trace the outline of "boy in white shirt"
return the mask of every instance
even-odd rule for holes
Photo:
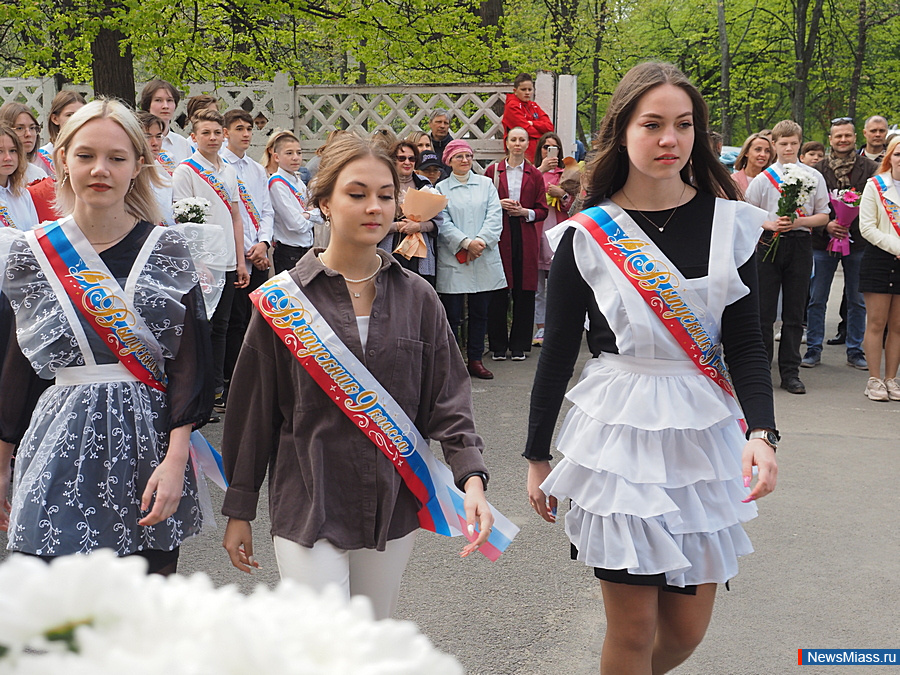
[[[248,285],[235,291],[227,334],[224,367],[225,392],[222,404],[227,400],[228,385],[250,320],[252,305],[248,295],[263,284],[269,277],[269,266],[268,251],[273,240],[273,210],[269,195],[267,173],[261,165],[246,154],[251,143],[254,124],[252,116],[242,109],[234,109],[225,113],[224,117],[226,146],[220,152],[221,158],[236,170],[243,228],[243,253],[250,278]]]
[[[302,152],[299,140],[290,132],[280,132],[269,143],[273,157],[280,168],[269,178],[268,187],[274,211],[274,229],[275,247],[273,258],[276,274],[293,268],[297,262],[313,245],[314,238],[313,221],[307,208],[307,188],[297,174],[302,162]]]
[[[806,389],[799,377],[801,358],[801,341],[813,259],[810,228],[826,225],[830,216],[828,191],[823,177],[818,171],[797,162],[802,140],[802,127],[791,120],[783,120],[772,129],[772,139],[778,160],[752,180],[746,193],[747,202],[768,211],[770,220],[763,223],[764,231],[757,257],[761,327],[770,362],[774,355],[773,327],[777,314],[779,293],[782,293],[782,324],[778,360],[782,388],[793,394],[806,394]],[[780,185],[786,164],[795,164],[816,179],[817,185],[814,195],[802,206],[803,215],[792,220],[787,216],[777,216],[778,201],[781,195]],[[776,233],[779,240],[774,255],[766,255]]]
[[[250,281],[243,255],[237,256],[236,251],[243,251],[244,230],[240,210],[240,200],[235,170],[219,157],[224,135],[224,119],[220,113],[213,111],[200,111],[192,122],[192,139],[197,145],[197,151],[188,159],[177,166],[173,174],[173,196],[175,201],[190,197],[206,198],[210,203],[210,212],[208,222],[223,227],[229,257],[223,293],[211,321],[212,341],[217,397],[221,397],[224,390],[224,367],[226,338],[235,289],[246,287]]]

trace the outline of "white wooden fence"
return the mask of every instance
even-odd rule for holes
[[[212,94],[220,98],[220,111],[242,108],[265,124],[262,129],[254,134],[252,156],[259,156],[269,134],[276,129],[291,129],[298,135],[307,158],[322,144],[330,130],[341,128],[365,135],[388,128],[401,138],[416,130],[428,130],[428,119],[435,109],[442,108],[450,112],[452,136],[469,140],[478,159],[485,163],[503,156],[501,120],[506,93],[511,91],[512,84],[402,84],[387,86],[341,85],[290,86],[287,74],[278,74],[272,82],[249,82],[238,85],[190,84],[176,111],[176,119],[183,117],[186,101],[191,95]],[[563,142],[565,154],[572,154],[574,145],[577,84],[574,76],[558,76],[542,71],[536,78],[536,100],[550,115]],[[42,124],[56,90],[53,79],[8,79],[0,79],[0,104],[9,100],[17,100],[33,108]],[[88,85],[70,86],[89,97],[93,94]]]

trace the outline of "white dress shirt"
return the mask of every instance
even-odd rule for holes
[[[227,163],[234,167],[238,178],[244,185],[254,206],[259,214],[259,229],[253,224],[246,206],[241,199],[241,211],[244,227],[244,254],[254,245],[261,242],[272,243],[273,239],[273,226],[274,212],[269,194],[267,173],[261,164],[252,159],[245,153],[243,157],[239,157],[227,147],[221,150],[220,155]]]
[[[219,225],[223,229],[229,256],[226,271],[235,271],[236,265],[235,246],[231,210],[238,208],[239,202],[236,171],[232,167],[220,159],[220,167],[216,167],[206,160],[201,153],[196,152],[190,158],[217,176],[225,186],[229,199],[230,209],[216,191],[190,167],[182,163],[177,166],[173,175],[173,197],[174,201],[190,197],[206,198],[210,203],[210,214],[207,223]]]
[[[511,166],[506,160],[504,160],[509,197],[511,199],[518,202],[521,196],[521,188],[524,176],[524,161],[515,167]],[[526,221],[532,223],[535,219],[535,212],[530,209],[526,209],[527,212]]]
[[[176,133],[170,128],[163,138],[162,149],[171,159],[175,165],[179,164],[190,157],[194,153],[187,139]]]
[[[0,204],[6,207],[8,215],[16,229],[24,231],[33,229],[39,222],[37,213],[30,192],[25,187],[13,192],[9,187],[0,186]]]
[[[778,203],[781,193],[771,182],[763,171],[751,181],[745,196],[747,202],[767,211],[769,220],[777,220]],[[810,199],[801,206],[806,217],[822,213],[830,214],[828,189],[823,176],[816,170],[801,163],[796,163],[797,167],[814,177],[817,181],[817,187]],[[772,165],[779,175],[784,176],[784,166],[780,161]],[[797,229],[810,232],[810,228],[802,227]]]
[[[280,168],[269,178],[269,191],[274,213],[274,239],[280,243],[296,247],[312,247],[314,239],[313,222],[310,218],[308,210],[303,208],[294,193],[280,181],[274,181],[270,178],[280,177],[290,183],[302,197],[305,203],[308,197],[306,187],[298,176]]]
[[[161,224],[165,226],[171,226],[175,224],[173,205],[173,179],[163,165],[157,162],[154,166],[160,179],[163,184],[162,186],[152,185],[161,214]]]

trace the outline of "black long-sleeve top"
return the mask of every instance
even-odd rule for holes
[[[602,352],[618,354],[615,335],[601,312],[588,282],[581,275],[574,256],[574,229],[570,228],[563,236],[556,251],[549,275],[544,340],[532,390],[527,443],[523,456],[532,460],[551,460],[550,447],[553,433],[561,405],[578,357],[586,312],[589,318],[588,347],[595,358]],[[776,430],[770,370],[760,328],[756,263],[755,254],[737,270],[742,281],[750,290],[748,294],[725,308],[721,323],[721,336],[725,357],[737,395],[750,429],[762,428]],[[707,276],[715,199],[710,195],[698,193],[691,201],[679,208],[672,220],[660,231],[672,211],[652,212],[626,211],[687,279]]]

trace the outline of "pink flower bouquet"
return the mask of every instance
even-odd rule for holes
[[[861,196],[852,188],[839,191],[833,191],[830,197],[830,202],[835,214],[835,219],[841,226],[849,228],[858,215]],[[828,251],[835,255],[844,256],[850,254],[850,237],[838,238],[832,236],[827,247]]]

